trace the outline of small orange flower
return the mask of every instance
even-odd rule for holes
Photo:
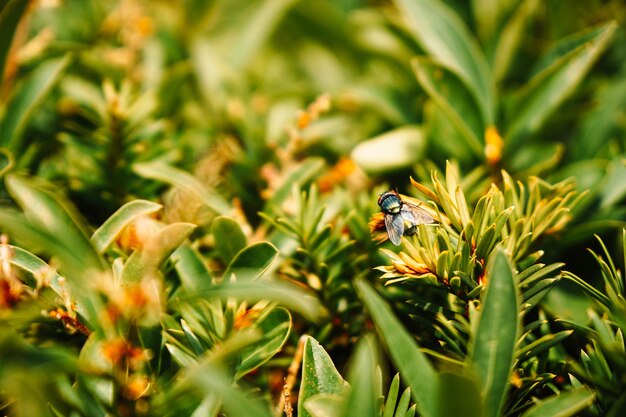
[[[103,356],[114,364],[120,364],[122,360],[126,355],[128,350],[128,344],[125,340],[121,339],[114,340],[105,342],[102,346],[102,350]]]
[[[319,118],[321,114],[326,113],[330,110],[331,106],[331,96],[328,94],[322,94],[315,99],[315,101],[310,104],[305,111],[303,111],[298,114],[296,122],[297,128],[301,130],[309,126],[311,122],[315,121]]]
[[[128,382],[124,388],[124,396],[131,400],[136,400],[147,395],[150,389],[150,382],[147,376],[143,375],[133,375]]]
[[[113,340],[107,341],[102,344],[102,350],[103,356],[117,366],[128,366],[133,369],[139,369],[145,360],[146,356],[142,348],[134,346],[129,342],[123,339],[119,338]]]
[[[372,234],[372,238],[378,245],[388,239],[388,237],[384,220],[384,214],[381,212],[376,212],[370,219],[369,224],[370,233]]]
[[[511,375],[510,379],[510,383],[518,389],[522,387],[523,383],[523,382],[518,372],[512,372]]]
[[[299,112],[296,123],[298,128],[299,129],[303,129],[307,127],[310,123],[312,120],[310,113],[306,112]]]
[[[234,321],[234,328],[238,330],[249,327],[253,324],[258,317],[260,312],[260,310],[254,308],[250,308],[242,311],[237,314]]]
[[[346,178],[355,171],[357,167],[353,160],[343,156],[332,168],[329,172],[321,177],[317,182],[320,192],[327,192],[333,189],[338,184],[345,182]]]
[[[131,223],[122,231],[117,239],[117,242],[122,249],[129,250],[134,250],[140,247],[152,236],[158,231],[159,227],[158,221],[148,216],[143,216],[138,218]]]
[[[125,300],[127,305],[135,308],[140,309],[146,306],[150,302],[149,298],[145,292],[143,286],[137,285],[128,288],[125,292]]]

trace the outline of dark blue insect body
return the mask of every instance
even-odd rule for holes
[[[403,201],[397,193],[393,191],[389,191],[380,195],[378,199],[378,203],[384,215],[385,224],[388,236],[391,242],[395,245],[400,245],[402,236],[405,235],[412,235],[416,232],[418,224],[430,224],[435,222],[432,216],[422,208],[414,204]]]

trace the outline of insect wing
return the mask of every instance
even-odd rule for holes
[[[416,205],[409,203],[404,202],[402,209],[402,215],[405,219],[410,220],[409,216],[413,217],[413,224],[428,224],[435,223],[435,221],[431,215],[424,209]]]
[[[398,246],[400,245],[402,236],[404,232],[404,222],[402,216],[396,215],[387,214],[384,216],[387,233],[390,240],[394,245]]]

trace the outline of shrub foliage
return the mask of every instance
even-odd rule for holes
[[[0,4],[0,411],[6,416],[200,416],[375,417],[620,416],[626,411],[626,204],[626,75],[623,21],[626,9],[621,1],[568,2],[456,0],[183,1],[9,0]],[[437,221],[406,232],[399,247],[388,243],[385,215],[375,202],[390,188],[406,203],[418,205]]]

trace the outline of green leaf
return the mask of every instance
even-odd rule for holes
[[[0,144],[9,149],[15,152],[23,151],[22,146],[23,135],[28,121],[45,97],[52,89],[72,60],[71,55],[67,54],[62,58],[51,59],[38,66],[31,74],[21,80],[19,84],[15,86],[12,96],[7,104],[5,113],[0,121],[0,132],[2,132],[0,139]]]
[[[626,184],[623,180],[626,176],[626,159],[618,157],[610,162],[607,167],[607,174],[604,180],[604,186],[602,191],[600,208],[608,208],[619,204],[620,201],[623,201],[626,194]]]
[[[240,251],[232,260],[225,271],[224,275],[228,280],[234,274],[237,279],[250,280],[259,278],[269,267],[279,254],[278,250],[274,245],[269,242],[258,242],[247,247]]]
[[[503,24],[506,17],[511,14],[511,10],[514,2],[498,0],[473,0],[467,3],[470,4],[475,27],[475,32],[488,56],[492,59],[494,44],[498,36],[498,31]]]
[[[549,275],[566,265],[563,263],[556,263],[546,266],[543,264],[536,264],[522,271],[518,274],[516,278],[519,283],[526,286],[545,278]],[[557,275],[561,274],[559,272]]]
[[[103,253],[113,242],[122,230],[136,219],[142,216],[151,214],[161,209],[161,205],[156,203],[144,200],[134,200],[127,203],[120,208],[103,223],[93,234],[90,240],[94,247],[99,253]]]
[[[302,364],[302,373],[301,382],[298,399],[298,411],[297,415],[300,417],[316,417],[306,410],[305,403],[308,399],[319,394],[326,394],[343,395],[347,388],[347,384],[336,369],[329,355],[319,343],[313,337],[307,337],[304,346]]]
[[[303,406],[305,411],[308,412],[310,417],[341,417],[345,406],[345,398],[339,395],[333,394],[316,394],[306,400]]]
[[[5,73],[5,66],[8,55],[11,50],[12,43],[16,29],[29,3],[29,0],[14,0],[12,1],[4,1],[0,11],[0,87],[4,87],[4,81],[3,77]]]
[[[83,269],[96,268],[101,269],[103,266],[102,261],[87,238],[85,223],[80,214],[69,202],[54,191],[51,185],[38,179],[13,174],[6,177],[6,186],[10,193],[24,211],[34,230],[35,234],[53,235],[54,239],[48,241],[46,237],[40,236],[35,244],[46,249],[46,253],[62,255],[63,261],[70,262],[65,266]],[[15,219],[16,223],[5,225],[9,229],[19,226],[20,220]],[[57,242],[56,246],[50,243]],[[71,256],[63,256],[62,253]],[[9,219],[5,218],[9,223]]]
[[[264,300],[274,301],[279,303],[293,312],[297,312],[303,315],[310,320],[316,320],[323,317],[327,314],[324,308],[317,299],[311,294],[302,290],[299,286],[278,281],[258,281],[231,282],[221,283],[199,291],[178,296],[182,300],[192,300],[199,297],[204,298],[218,298],[222,299],[231,298],[253,302]]]
[[[428,133],[427,140],[429,151],[432,147],[433,154],[444,155],[450,158],[458,161],[464,164],[476,164],[476,148],[462,133],[446,111],[434,100],[429,100],[424,105],[424,130]],[[447,102],[445,105],[454,110]],[[441,140],[438,138],[446,138],[446,140]],[[442,101],[446,97],[441,97]]]
[[[221,259],[227,266],[237,254],[239,252],[246,246],[247,240],[240,226],[237,221],[229,217],[223,216],[219,216],[213,220],[211,227],[215,242],[215,246]]]
[[[15,162],[13,154],[9,150],[4,148],[0,148],[0,180],[6,174],[13,168]]]
[[[394,417],[394,413],[398,396],[400,383],[400,378],[399,374],[396,374],[393,379],[389,389],[385,403],[383,417]]]
[[[478,417],[483,417],[483,411],[480,399],[480,389],[475,379],[461,374],[449,372],[443,372],[440,374],[441,386],[446,388],[440,390],[438,398],[438,416],[444,417],[449,416]]]
[[[64,276],[68,277],[70,283],[74,283],[83,278],[84,271],[90,268],[84,264],[85,259],[81,257],[79,252],[75,251],[59,240],[57,236],[52,234],[33,224],[21,213],[6,209],[0,209],[0,226],[10,237],[14,236],[22,243],[28,246],[32,251],[44,253],[49,256],[56,256],[63,270]]]
[[[421,127],[416,126],[404,126],[387,132],[359,143],[353,150],[350,157],[365,171],[373,173],[378,173],[410,167],[422,158],[425,146],[425,143]]]
[[[174,344],[170,343],[165,343],[164,345],[167,350],[176,363],[180,366],[186,368],[192,367],[196,365],[196,360],[193,355],[189,352]]]
[[[102,354],[103,350],[103,344],[104,340],[102,335],[95,332],[90,334],[82,347],[78,358],[80,369],[85,372],[89,372],[95,374],[110,374],[113,368],[113,363]]]
[[[497,41],[492,64],[495,80],[498,82],[503,80],[513,62],[513,59],[520,46],[524,34],[524,30],[531,17],[536,13],[539,8],[540,0],[525,0],[517,6],[516,12],[509,18],[500,35],[494,37]]]
[[[267,406],[258,402],[252,401],[249,395],[246,395],[242,389],[233,385],[230,380],[219,367],[211,363],[205,363],[191,375],[190,381],[194,388],[200,391],[206,396],[216,395],[222,401],[224,409],[229,417],[272,417]]]
[[[348,378],[350,385],[350,390],[346,402],[344,416],[379,417],[379,407],[376,400],[375,376],[376,368],[378,361],[376,357],[374,340],[370,337],[366,337],[361,339],[350,362]]]
[[[566,36],[552,44],[539,60],[533,65],[530,75],[532,77],[547,69],[556,61],[592,41],[606,29],[606,24],[600,24],[593,27],[589,27],[575,33]]]
[[[288,198],[294,187],[301,189],[307,182],[312,180],[324,168],[325,164],[323,158],[314,157],[310,157],[298,164],[286,174],[286,179],[270,199],[270,203],[266,212],[272,212],[271,207],[278,207]]]
[[[139,248],[135,250],[127,260],[124,266],[122,274],[122,284],[138,283],[145,277],[156,274],[161,265],[188,237],[192,233],[196,226],[189,223],[174,223],[165,226],[144,242]]]
[[[65,297],[66,291],[60,281],[61,277],[43,260],[31,253],[19,247],[11,245],[7,245],[10,253],[8,260],[10,264],[29,273],[32,276],[39,274],[46,276],[50,287],[61,297]],[[28,283],[34,288],[36,284],[34,281]]]
[[[410,387],[420,415],[427,417],[437,416],[436,410],[437,404],[437,395],[439,387],[439,380],[435,370],[422,352],[413,338],[404,328],[394,315],[390,308],[380,297],[365,281],[358,279],[354,282],[358,293],[365,304],[378,330],[388,349],[394,364],[399,371],[406,384]]]
[[[206,350],[200,341],[198,337],[193,331],[187,322],[183,318],[180,321],[181,328],[186,339],[194,353],[198,356],[202,355]]]
[[[576,131],[572,140],[568,145],[568,154],[572,154],[571,160],[578,161],[585,161],[594,156],[614,137],[619,134],[621,128],[618,122],[622,109],[626,108],[626,77],[613,77],[598,88],[591,99],[594,105],[581,121],[581,125]],[[587,176],[587,170],[580,170],[578,176]],[[588,185],[584,185],[579,182],[580,188],[596,188]],[[597,163],[597,160],[591,160],[590,163]]]
[[[261,331],[262,337],[256,342],[244,349],[241,355],[241,362],[238,364],[235,376],[235,380],[239,379],[243,376],[265,363],[281,350],[288,337],[291,327],[291,316],[288,310],[280,307],[265,310],[260,318],[255,322],[253,327]]]
[[[594,31],[594,37],[572,51],[553,59],[547,67],[532,78],[530,82],[518,93],[509,113],[512,117],[507,132],[507,149],[511,152],[517,150],[525,137],[538,131],[551,114],[573,93],[595,62],[607,47],[615,32],[617,26],[616,22],[611,22]]]
[[[471,342],[469,350],[469,363],[479,379],[482,393],[485,413],[486,417],[497,417],[504,403],[510,374],[515,355],[515,346],[519,331],[519,297],[516,291],[513,269],[501,247],[495,251],[491,257],[486,272],[487,284],[482,299],[482,307],[479,314],[477,330]]]
[[[583,325],[589,323],[589,318],[586,312],[593,307],[593,301],[583,292],[581,292],[579,287],[570,283],[569,281],[561,280],[557,286],[548,292],[542,304],[542,308],[555,317],[572,320],[576,323]]]
[[[546,350],[551,348],[552,346],[559,345],[561,342],[572,334],[573,330],[567,330],[559,332],[552,334],[547,334],[520,349],[518,353],[520,360],[525,360],[531,357],[536,356],[542,352]]]
[[[237,43],[231,50],[232,54],[229,54],[233,59],[235,66],[240,67],[247,65],[256,53],[257,55],[264,44],[281,19],[298,0],[273,0],[275,1],[262,2],[257,4],[258,8],[251,13],[251,18],[244,22],[239,26]]]
[[[483,155],[483,143],[482,139],[485,129],[482,117],[476,105],[476,101],[461,79],[447,68],[439,63],[428,58],[416,58],[411,61],[413,69],[421,86],[429,95],[432,100],[438,105],[449,120],[463,136],[475,155],[479,156]]]
[[[212,210],[219,214],[226,215],[231,211],[230,205],[217,193],[207,188],[194,176],[184,171],[166,164],[160,161],[153,161],[145,163],[137,163],[133,164],[133,170],[140,175],[144,177],[162,181],[171,185],[179,187],[192,193],[198,197],[200,201]]]
[[[546,416],[555,417],[567,417],[575,415],[592,404],[595,398],[595,394],[588,388],[583,386],[583,387],[564,392],[550,397],[535,404],[524,413],[521,417],[542,417]]]
[[[402,417],[411,412],[409,408],[411,400],[411,389],[407,387],[404,391],[398,403],[394,414],[392,415],[395,417]],[[415,408],[414,404],[411,408]],[[392,411],[393,413],[393,408]]]
[[[396,0],[397,7],[409,18],[408,24],[416,38],[428,53],[458,75],[473,94],[478,104],[484,124],[489,125],[494,123],[496,105],[495,100],[495,90],[491,80],[491,75],[486,59],[475,38],[458,15],[443,2],[435,0]]]
[[[207,288],[212,285],[212,276],[205,262],[199,252],[188,244],[184,242],[170,257],[175,264],[175,268],[180,278],[183,288],[187,291],[193,292]]]

